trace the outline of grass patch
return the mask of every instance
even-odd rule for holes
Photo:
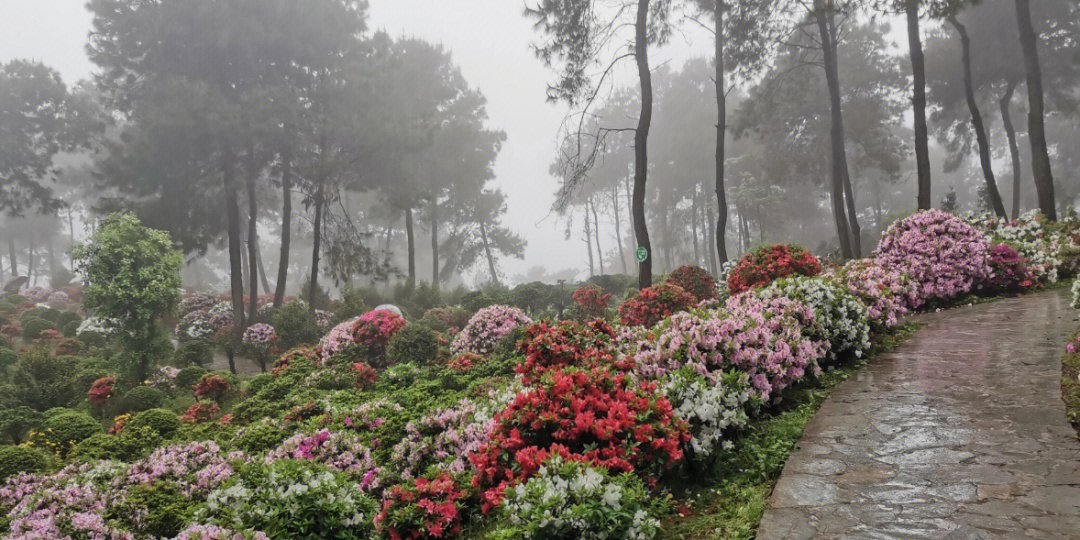
[[[746,433],[734,441],[735,447],[719,459],[706,484],[689,490],[679,498],[684,504],[675,503],[681,514],[665,523],[661,539],[749,539],[754,537],[769,497],[784,465],[808,423],[832,389],[858,371],[866,362],[862,361],[835,368],[810,382],[798,385],[785,394],[783,402],[769,414],[754,421]],[[893,349],[921,328],[921,324],[909,321],[875,340],[870,358]]]

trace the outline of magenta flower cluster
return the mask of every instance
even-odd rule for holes
[[[989,243],[979,231],[958,217],[940,210],[926,210],[893,223],[884,234],[875,252],[875,263],[886,268],[896,268],[905,271],[914,283],[918,300],[949,299],[968,293],[992,276],[992,270],[989,264]]]
[[[486,354],[492,352],[497,341],[504,337],[518,327],[531,324],[532,320],[519,309],[501,305],[494,305],[482,309],[472,316],[467,324],[456,337],[452,345],[452,350],[455,355],[465,353]]]
[[[311,434],[300,433],[288,438],[266,456],[265,463],[269,464],[282,459],[308,460],[317,461],[333,471],[347,473],[359,479],[359,487],[363,492],[379,487],[379,470],[368,449],[358,440],[345,434],[323,430]]]

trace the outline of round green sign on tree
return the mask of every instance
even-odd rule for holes
[[[635,253],[638,262],[644,262],[648,257],[648,250],[644,247],[638,247]]]

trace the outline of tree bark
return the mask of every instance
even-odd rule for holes
[[[724,56],[724,36],[723,13],[725,7],[724,0],[716,0],[714,23],[715,27],[714,51],[715,59],[715,80],[717,111],[715,162],[715,193],[717,201],[718,214],[715,229],[716,252],[721,264],[727,261],[726,240],[725,236],[728,217],[728,210],[726,198],[724,161],[725,157],[726,111],[726,101]]]
[[[261,254],[261,248],[259,244],[256,244],[256,257],[258,272],[263,294],[268,295],[271,293],[271,287],[268,280],[263,258]]]
[[[431,210],[431,239],[432,261],[432,288],[437,291],[439,288],[439,254],[438,231],[439,222],[438,219],[438,205],[437,200],[433,199]]]
[[[74,246],[76,242],[73,224],[73,220],[71,206],[69,203],[66,207],[67,220],[69,227],[69,245]],[[70,269],[73,274],[75,271],[75,264],[74,260],[68,256]]]
[[[486,226],[482,221],[479,225],[482,242],[492,279],[493,284],[497,287],[500,286],[500,283],[493,255],[490,246],[486,232]]]
[[[231,291],[234,320],[234,331],[233,338],[234,348],[238,346],[244,330],[243,284],[239,205],[237,187],[235,183],[234,156],[231,149],[226,145],[223,150],[221,167],[226,201],[227,227]],[[230,369],[235,373],[235,366],[230,358]]]
[[[1017,84],[1015,80],[1010,80],[999,103],[1004,129],[1007,137],[1010,153],[1012,173],[1012,219],[1019,219],[1022,190],[1022,178],[1019,148],[1017,142],[1015,128],[1012,122],[1010,108],[1014,91]]]
[[[292,183],[292,160],[291,151],[287,149],[281,154],[282,166],[281,176],[283,201],[282,206],[281,240],[277,281],[274,296],[274,307],[280,307],[283,303],[286,290],[290,251],[291,235],[292,199],[291,195]]]
[[[588,203],[592,209],[593,219],[593,233],[595,241],[598,260],[599,264],[600,274],[605,275],[605,270],[601,244],[600,240],[597,209],[592,197],[590,197]]]
[[[621,223],[619,203],[618,185],[616,182],[612,187],[613,214],[615,221],[615,231],[620,261],[623,274],[627,274],[628,270],[623,243],[621,235]]]
[[[831,146],[831,200],[842,256],[848,260],[853,257],[849,226],[844,207],[844,180],[846,164],[846,156],[844,142],[839,79],[836,55],[836,44],[829,29],[829,20],[832,16],[832,0],[814,0],[814,10],[822,44],[824,65],[830,98],[831,124],[830,132]]]
[[[588,205],[585,206],[584,227],[584,236],[588,253],[589,271],[590,278],[595,275],[594,255],[592,245],[591,223],[589,218]]]
[[[1038,39],[1032,24],[1029,4],[1029,0],[1016,0],[1016,7],[1020,41],[1022,45],[1029,102],[1028,121],[1028,137],[1031,148],[1033,173],[1040,211],[1048,218],[1056,221],[1056,209],[1052,174],[1046,139],[1044,120],[1044,101],[1041,71],[1038,58],[1037,43]]]
[[[253,146],[249,146],[247,158],[248,162],[247,170],[248,176],[246,184],[248,203],[248,256],[250,273],[249,274],[249,320],[253,321],[257,318],[258,300],[258,276],[259,272],[258,263],[258,252],[257,219],[258,215],[256,191],[257,166]]]
[[[716,223],[713,219],[713,212],[710,205],[706,205],[704,210],[706,213],[704,217],[709,228],[709,268],[714,276],[718,276],[717,253],[716,249],[718,245],[716,238],[717,232]],[[726,240],[723,244],[726,245]]]
[[[314,198],[314,212],[312,258],[308,296],[309,309],[313,310],[316,309],[317,298],[319,266],[321,242],[323,223],[323,216],[325,200],[325,177],[319,177]]]
[[[912,99],[914,118],[915,144],[917,179],[918,188],[917,195],[917,209],[926,210],[931,208],[931,174],[928,145],[928,132],[926,116],[926,97],[925,66],[919,28],[919,0],[905,0],[905,12],[907,21],[908,41],[913,77],[913,95]]]
[[[647,142],[652,120],[653,94],[651,74],[648,61],[648,21],[650,0],[638,0],[637,13],[635,28],[635,54],[640,84],[641,104],[640,116],[635,132],[635,163],[632,208],[635,236],[639,248],[644,248],[646,256],[639,264],[639,288],[649,288],[652,283],[652,253],[645,213],[645,201],[648,163]]]
[[[13,237],[8,237],[8,245],[10,262],[11,272],[13,278],[19,276],[17,265],[17,254],[16,249],[15,242]]]
[[[416,276],[415,249],[415,241],[413,221],[413,215],[412,208],[408,207],[405,211],[405,220],[407,240],[408,277],[407,285],[410,290],[415,284]]]
[[[846,158],[846,143],[841,122],[841,141],[845,144],[842,171],[843,175],[844,191],[847,213],[848,226],[851,234],[851,242],[853,255],[856,259],[862,256],[861,243],[861,228],[858,219],[855,195]],[[838,40],[834,17],[830,16],[828,20],[828,25],[834,57],[836,57],[836,49]]]
[[[972,119],[973,128],[975,132],[980,154],[980,162],[986,184],[987,192],[996,215],[1001,218],[1008,218],[998,189],[992,167],[992,157],[987,135],[975,95],[971,65],[970,40],[965,27],[955,16],[949,16],[948,21],[957,31],[960,37],[962,48],[962,54],[963,76],[966,100]]]

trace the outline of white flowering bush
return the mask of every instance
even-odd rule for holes
[[[1071,302],[1071,306],[1075,309],[1080,309],[1080,277],[1078,277],[1073,281],[1070,292]]]
[[[787,298],[800,302],[814,311],[814,324],[808,328],[811,337],[829,343],[826,362],[835,362],[843,355],[849,353],[860,359],[870,348],[870,321],[867,307],[841,285],[829,280],[798,276],[777,280],[757,294],[764,299]]]
[[[729,449],[733,446],[729,438],[732,432],[745,426],[748,421],[747,410],[753,400],[747,375],[734,370],[724,373],[713,382],[697,373],[693,368],[685,367],[672,373],[666,382],[661,387],[661,392],[672,404],[674,415],[689,425],[691,438],[688,444],[691,458],[701,460],[714,456],[718,449]]]
[[[566,461],[559,456],[553,456],[542,465],[536,475],[523,484],[507,489],[502,509],[508,524],[495,531],[493,537],[501,540],[522,539],[652,539],[659,533],[661,524],[657,516],[662,515],[661,499],[652,495],[639,478],[629,473],[613,476],[604,469],[595,468],[576,462]]]
[[[76,337],[84,342],[103,343],[113,336],[117,333],[118,325],[114,320],[102,317],[92,316],[83,320],[78,326],[76,330]]]
[[[370,539],[373,529],[372,521],[376,511],[376,502],[363,494],[354,480],[345,475],[329,471],[317,464],[307,461],[282,460],[267,466],[254,465],[246,468],[238,475],[209,494],[205,504],[195,512],[196,522],[213,524],[236,529],[261,531],[271,538],[307,538],[316,533],[320,538],[350,540]]]
[[[987,230],[986,235],[989,241],[996,244],[1008,244],[1017,250],[1024,259],[1031,275],[1039,283],[1052,284],[1057,282],[1064,263],[1063,251],[1069,243],[1067,236],[1046,226],[1046,219],[1036,210],[1025,213],[1016,220],[1008,221],[1000,219],[996,222],[982,224]]]

